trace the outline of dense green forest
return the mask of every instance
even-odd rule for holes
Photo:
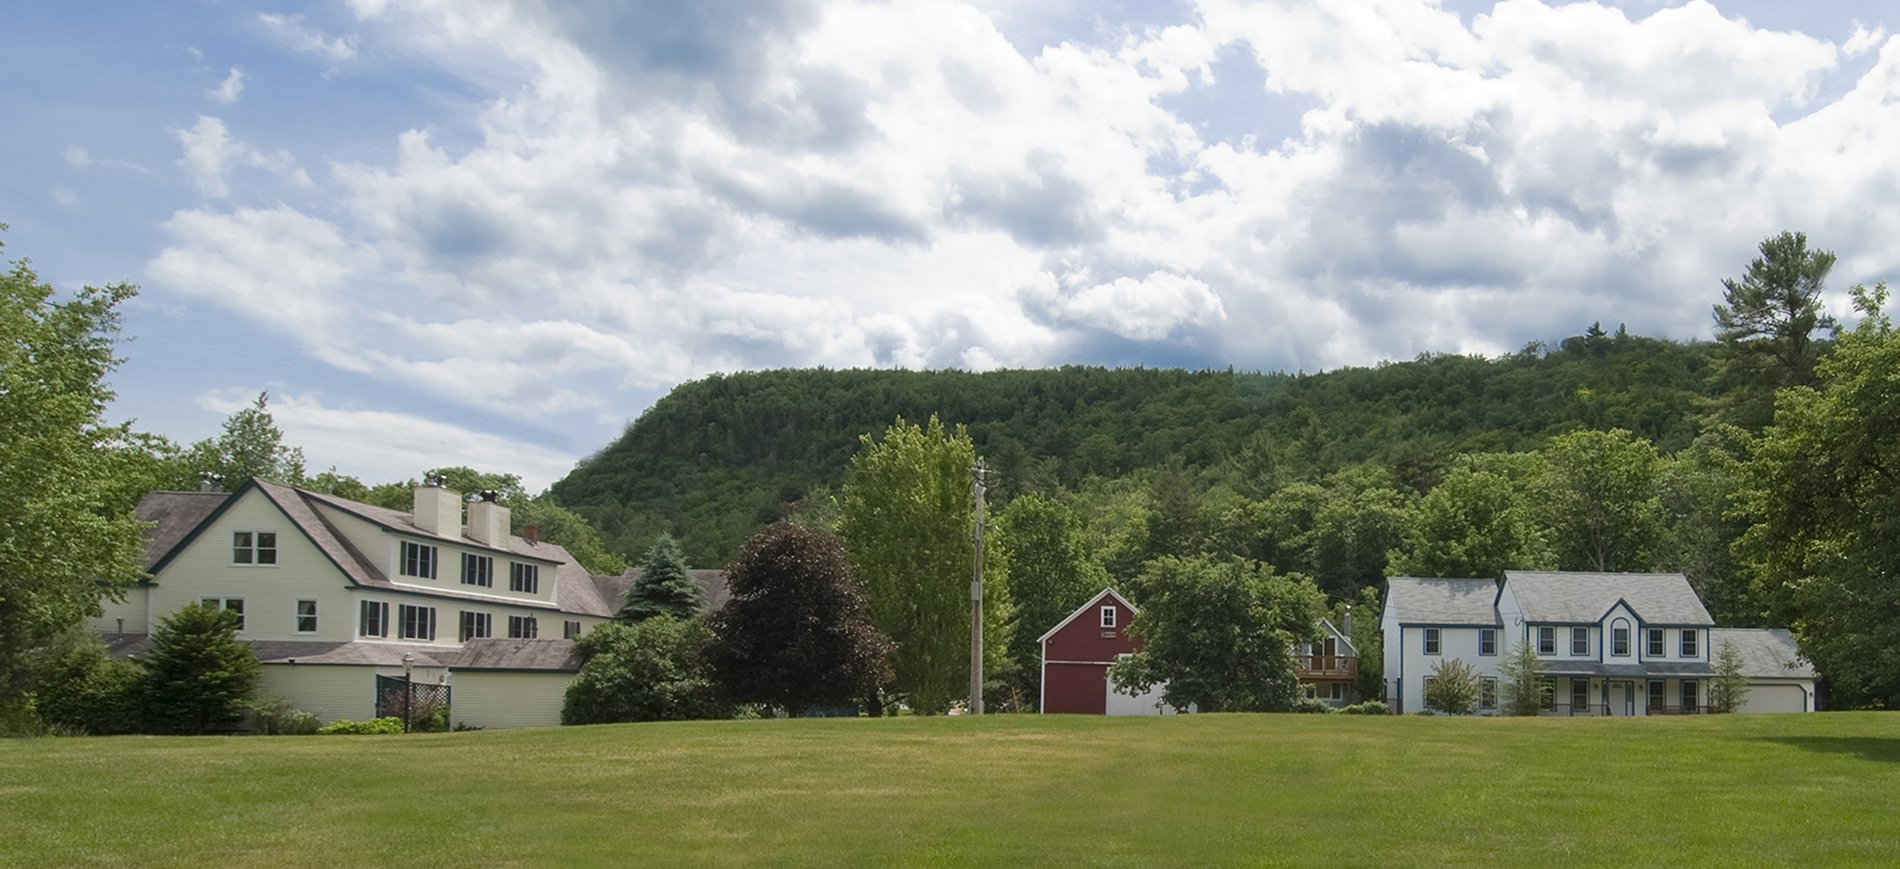
[[[1416,360],[1311,374],[1084,367],[1004,371],[785,370],[719,375],[681,385],[641,415],[619,439],[585,461],[551,489],[556,500],[588,517],[617,552],[639,552],[663,531],[679,537],[695,565],[723,565],[751,530],[837,488],[862,436],[883,431],[896,417],[966,425],[981,454],[996,470],[995,497],[1073,489],[1150,468],[1178,465],[1200,490],[1223,485],[1253,498],[1363,462],[1386,467],[1402,487],[1416,493],[1432,489],[1453,457],[1465,453],[1537,449],[1551,435],[1582,429],[1624,428],[1671,453],[1690,444],[1711,410],[1737,389],[1715,372],[1716,345],[1610,334],[1593,325],[1585,334],[1495,359],[1458,355],[1425,355]]]

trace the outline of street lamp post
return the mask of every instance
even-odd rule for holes
[[[410,733],[411,715],[411,703],[413,694],[412,675],[414,658],[413,654],[405,652],[402,659],[404,671],[403,733]]]

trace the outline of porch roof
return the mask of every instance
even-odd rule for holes
[[[1653,678],[1707,678],[1713,676],[1713,670],[1707,662],[1691,661],[1660,661],[1637,664],[1608,663],[1593,661],[1545,660],[1542,669],[1546,675],[1573,676],[1582,675],[1632,679]]]

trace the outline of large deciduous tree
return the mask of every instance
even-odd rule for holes
[[[1394,572],[1417,576],[1442,577],[1501,577],[1506,569],[1549,569],[1557,563],[1541,520],[1537,495],[1543,476],[1543,462],[1534,453],[1467,457],[1415,505],[1404,543],[1394,551],[1389,568]]]
[[[282,433],[268,407],[268,392],[260,392],[252,404],[233,413],[224,423],[221,433],[214,439],[207,439],[192,445],[187,454],[187,461],[196,471],[219,475],[229,488],[235,488],[248,478],[256,477],[291,485],[302,485],[304,481],[304,456],[301,448],[286,445]]]
[[[165,618],[151,636],[152,648],[140,661],[145,669],[147,711],[153,725],[162,732],[198,734],[235,725],[242,717],[261,668],[249,644],[236,640],[241,618],[237,612],[205,603],[190,605]]]
[[[24,654],[99,611],[100,595],[119,596],[141,577],[141,533],[119,475],[126,455],[137,450],[137,437],[125,426],[105,425],[102,413],[112,397],[103,380],[119,361],[113,354],[119,331],[119,306],[136,294],[133,286],[86,287],[62,299],[22,260],[0,277],[0,728],[22,711],[29,676]]]
[[[1106,571],[1091,553],[1079,514],[1069,503],[1033,494],[1018,497],[997,517],[995,537],[1010,551],[1010,593],[1014,609],[1011,616],[1009,654],[1013,664],[1011,683],[1021,706],[1032,706],[1040,696],[1040,636],[1110,583]]]
[[[794,716],[814,707],[851,705],[874,694],[884,674],[893,643],[870,624],[867,602],[840,544],[830,532],[782,521],[761,530],[748,539],[726,573],[731,599],[710,618],[714,640],[707,654],[713,673],[728,698],[736,702],[766,704]]]
[[[683,620],[663,615],[629,626],[614,621],[595,627],[576,642],[585,662],[566,692],[561,722],[568,725],[644,721],[729,718],[731,708],[721,699],[705,655],[713,635],[704,619]]]
[[[899,419],[877,440],[866,434],[845,475],[840,536],[870,599],[873,624],[898,644],[893,659],[893,687],[917,712],[940,713],[968,693],[971,582],[974,574],[973,513],[970,470],[976,461],[974,446],[962,426],[951,432],[934,415],[924,428]],[[996,673],[1005,662],[1009,605],[1004,559],[993,549],[985,568],[985,667]]]
[[[648,550],[642,563],[642,569],[627,590],[625,599],[616,617],[623,622],[636,623],[658,615],[668,615],[684,619],[696,617],[706,609],[705,591],[690,572],[679,544],[670,534],[662,534]]]
[[[1165,682],[1163,700],[1176,707],[1196,706],[1200,711],[1287,711],[1302,694],[1293,671],[1294,646],[1317,638],[1319,619],[1324,615],[1323,596],[1307,578],[1275,574],[1263,567],[1240,561],[1166,556],[1150,562],[1140,583],[1145,592],[1130,631],[1144,642],[1141,650],[1113,666],[1109,674],[1119,689],[1140,693]]]
[[[1578,431],[1552,438],[1541,451],[1548,466],[1548,516],[1560,568],[1569,570],[1616,571],[1644,570],[1649,567],[1662,531],[1662,507],[1657,481],[1663,460],[1653,445],[1624,429],[1605,431]]]
[[[1870,290],[1855,289],[1856,304],[1866,315],[1819,366],[1820,389],[1801,387],[1784,390],[1777,399],[1774,424],[1763,433],[1747,465],[1737,510],[1753,524],[1736,545],[1770,618],[1791,624],[1805,654],[1830,678],[1835,706],[1900,707],[1900,545],[1900,439],[1893,434],[1900,415],[1900,336],[1884,313],[1885,285]]]

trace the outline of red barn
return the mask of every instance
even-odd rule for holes
[[[1105,673],[1120,655],[1132,654],[1140,649],[1140,641],[1128,634],[1127,628],[1138,610],[1111,588],[1102,591],[1039,638],[1042,650],[1042,692],[1040,710],[1045,713],[1114,714],[1161,714],[1166,711],[1159,703],[1160,687],[1138,698],[1114,693]]]

